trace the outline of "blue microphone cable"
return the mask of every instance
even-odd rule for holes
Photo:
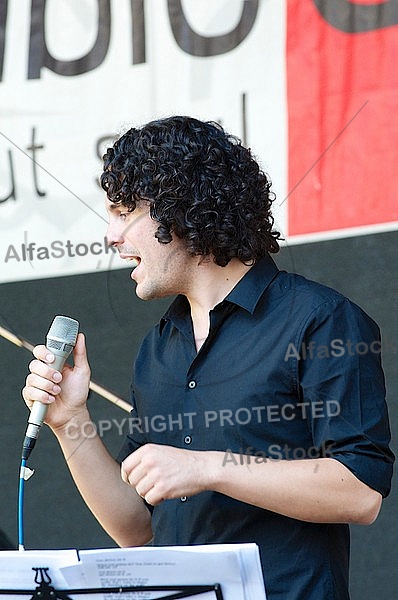
[[[24,503],[25,474],[26,461],[27,460],[22,458],[21,461],[19,481],[18,498],[18,550],[24,550],[24,521],[23,517]]]
[[[22,551],[25,550],[24,543],[24,499],[25,481],[30,478],[33,474],[35,470],[29,469],[26,465],[27,459],[22,457],[21,461],[19,478],[18,499],[18,550]]]

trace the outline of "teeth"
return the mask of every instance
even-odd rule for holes
[[[141,260],[139,257],[131,256],[123,256],[121,252],[121,259],[125,261],[131,263],[132,267],[134,268],[138,266]]]

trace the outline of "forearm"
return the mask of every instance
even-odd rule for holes
[[[109,453],[99,437],[87,411],[83,411],[66,426],[54,431],[60,445],[73,478],[84,500],[101,525],[120,546],[135,546],[147,543],[152,537],[150,514],[142,499],[138,495],[134,489],[124,483],[121,478],[119,465]]]
[[[292,518],[312,522],[324,522],[335,523],[340,522],[370,524],[377,516],[381,502],[381,495],[361,482],[343,465],[334,459],[328,458],[301,460],[260,461],[255,462],[255,458],[237,455],[229,455],[230,460],[226,463],[226,454],[218,452],[210,452],[205,460],[209,474],[209,488],[237,499]]]

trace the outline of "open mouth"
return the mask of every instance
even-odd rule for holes
[[[132,267],[135,268],[140,264],[141,260],[141,258],[137,256],[128,256],[121,254],[120,253],[120,257],[127,262],[129,262]]]
[[[133,268],[135,268],[140,264],[141,260],[139,257],[130,257],[127,259],[129,263],[130,263]]]

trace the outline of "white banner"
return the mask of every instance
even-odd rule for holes
[[[130,2],[119,0],[34,0],[3,3],[0,13],[0,87],[0,282],[66,275],[122,267],[120,261],[105,244],[106,216],[103,206],[104,193],[97,183],[102,167],[101,156],[114,137],[132,126],[138,126],[152,119],[173,114],[186,114],[206,120],[217,120],[251,147],[263,168],[270,173],[278,199],[274,206],[277,228],[285,231],[286,161],[285,35],[285,2],[281,0],[137,0]]]

